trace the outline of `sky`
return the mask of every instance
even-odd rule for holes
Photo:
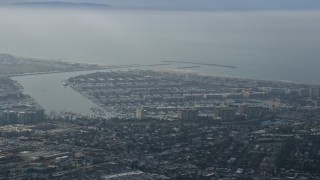
[[[46,2],[51,1],[74,2],[79,2],[102,3],[107,4],[115,8],[149,8],[188,9],[209,9],[213,10],[228,9],[245,9],[282,9],[320,9],[320,0],[0,0],[0,2],[6,3],[19,2]]]

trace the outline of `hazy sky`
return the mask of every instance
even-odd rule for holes
[[[108,10],[53,8],[12,8],[0,7],[0,53],[10,53],[18,56],[60,59],[77,62],[98,63],[111,65],[118,64],[156,64],[164,60],[180,60],[189,61],[198,60],[199,62],[234,65],[238,67],[233,75],[245,77],[254,77],[266,79],[275,79],[312,82],[320,83],[319,76],[320,58],[320,11],[233,11],[127,11],[123,10],[117,11]],[[125,0],[108,0],[108,4],[119,7]],[[184,0],[184,6],[189,6],[196,1],[190,0]],[[218,2],[218,0],[197,0],[197,2]],[[293,2],[310,2],[313,0],[289,0]],[[167,3],[172,7],[179,0],[170,0],[173,4]],[[253,0],[257,2],[265,2],[265,0]],[[288,0],[275,0],[282,3]],[[168,0],[161,0],[161,2],[168,2]],[[292,2],[291,6],[298,5]],[[138,4],[143,4],[142,0]],[[220,0],[225,2],[230,0]]]
[[[320,9],[320,0],[0,0],[0,2],[6,3],[19,2],[45,2],[52,1],[75,2],[105,3],[117,8],[169,8],[192,9]]]

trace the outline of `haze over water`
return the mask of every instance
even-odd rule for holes
[[[0,8],[0,52],[13,54],[19,56],[60,59],[70,61],[105,64],[157,64],[164,60],[191,61],[195,62],[223,64],[237,66],[235,69],[205,67],[197,70],[220,74],[262,79],[285,80],[299,82],[320,84],[319,72],[320,62],[320,12],[316,11],[172,11],[145,11],[133,10],[129,11],[119,10],[90,10],[82,9]]]

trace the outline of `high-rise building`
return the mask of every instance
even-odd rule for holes
[[[3,111],[2,115],[3,123],[4,124],[12,124],[16,123],[18,119],[17,114],[16,112],[12,111]]]
[[[313,86],[315,87],[311,87],[309,90],[309,93],[310,97],[320,97],[320,87],[318,86]]]
[[[231,121],[235,119],[236,112],[235,109],[234,109],[230,107],[216,107],[214,113],[214,119],[220,119],[224,121]]]
[[[198,110],[196,109],[179,109],[178,112],[178,118],[182,120],[190,121],[193,120],[197,120],[198,118]]]
[[[1,120],[0,124],[13,124],[18,123],[23,124],[27,124],[39,122],[43,120],[45,116],[44,114],[44,110],[40,109],[41,110],[30,110],[24,111],[10,110],[12,111],[7,110],[3,111],[1,116],[0,119]]]
[[[137,109],[136,114],[136,119],[142,120],[146,118],[147,116],[147,112],[143,107],[139,109]]]
[[[243,105],[241,106],[240,107],[240,114],[242,115],[246,115],[246,118],[249,119],[256,119],[260,118],[262,112],[262,108],[258,106],[252,105]]]
[[[38,120],[36,113],[36,112],[31,111],[29,112],[19,112],[18,117],[18,122],[21,124],[28,124],[37,122]]]
[[[44,110],[42,109],[40,109],[36,111],[36,121],[39,122],[44,120],[45,116]]]

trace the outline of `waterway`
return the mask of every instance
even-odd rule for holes
[[[24,93],[31,95],[46,111],[46,113],[54,112],[58,113],[63,112],[71,112],[84,115],[94,115],[93,110],[92,112],[91,108],[99,107],[96,104],[71,88],[62,84],[64,80],[68,79],[70,77],[75,76],[86,73],[95,72],[93,71],[85,71],[81,72],[69,72],[65,73],[45,74],[38,75],[20,76],[12,77],[12,79],[17,80],[24,88]]]
[[[91,110],[94,108],[99,108],[99,106],[90,100],[68,86],[63,85],[63,82],[71,77],[77,76],[82,74],[86,74],[90,73],[97,72],[97,70],[91,70],[93,71],[86,71],[70,72],[60,73],[44,74],[21,76],[16,76],[11,78],[17,81],[22,85],[24,89],[24,93],[28,94],[32,97],[46,110],[46,114],[50,114],[52,112],[58,113],[65,112],[70,112],[85,116],[93,116],[98,115]],[[144,67],[138,69],[161,69],[161,67],[152,67],[148,68]],[[113,115],[105,111],[105,117],[112,117]],[[98,70],[100,72],[111,71],[108,69],[104,70]],[[122,70],[128,70],[128,68],[122,68]],[[118,68],[114,70],[119,70]]]

